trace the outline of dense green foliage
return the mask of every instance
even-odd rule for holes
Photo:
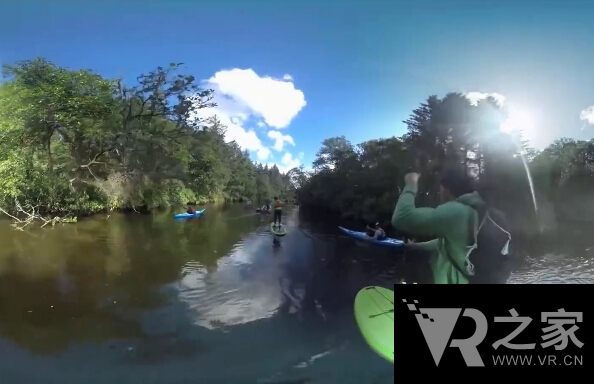
[[[293,183],[290,175],[281,174],[276,166],[270,167],[252,162],[249,157],[236,143],[225,141],[225,127],[216,118],[198,119],[198,110],[214,106],[213,91],[196,86],[194,77],[177,73],[181,64],[174,63],[139,76],[135,85],[129,87],[120,79],[107,79],[87,70],[68,70],[41,58],[3,67],[5,80],[0,86],[0,207],[8,212],[22,211],[67,214],[86,214],[106,210],[133,208],[151,209],[156,207],[217,200],[270,199],[276,194],[287,198],[292,196]]]
[[[344,136],[325,139],[313,164],[313,169],[306,181],[302,182],[298,195],[300,203],[305,206],[325,207],[351,218],[389,220],[403,184],[403,176],[412,169],[422,174],[418,204],[433,206],[438,203],[438,175],[446,167],[458,167],[476,176],[480,190],[488,202],[506,211],[511,221],[521,226],[526,226],[540,215],[540,207],[563,206],[562,211],[567,214],[567,201],[582,202],[584,196],[592,194],[594,185],[594,141],[577,141],[570,139],[560,139],[541,152],[528,148],[517,133],[513,135],[502,133],[500,128],[508,112],[493,99],[489,98],[472,105],[463,94],[451,93],[442,98],[431,96],[405,120],[407,132],[404,136],[372,140],[356,145],[351,144]],[[526,167],[533,179],[535,195],[533,200]],[[570,213],[571,218],[576,218],[577,214]]]

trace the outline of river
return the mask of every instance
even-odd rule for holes
[[[357,291],[368,284],[390,287],[397,281],[415,282],[421,263],[395,251],[357,243],[338,234],[335,221],[314,217],[293,207],[283,214],[288,233],[276,247],[267,228],[271,217],[254,214],[254,206],[232,204],[216,207],[210,205],[202,218],[174,221],[170,211],[151,215],[121,215],[99,216],[75,224],[40,230],[13,231],[8,222],[0,222],[0,374],[3,383],[18,384],[36,382],[51,384],[138,383],[280,383],[287,384],[316,383],[393,383],[394,366],[374,354],[361,339],[352,314],[352,302]],[[581,225],[557,247],[521,248],[521,257],[510,283],[593,283],[594,238]]]

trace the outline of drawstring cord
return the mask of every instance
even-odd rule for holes
[[[467,246],[468,251],[465,258],[467,271],[470,276],[474,276],[474,266],[470,260],[470,256],[473,251],[478,248],[478,234],[486,220],[488,219],[503,232],[508,235],[508,239],[501,251],[501,255],[508,255],[509,251],[509,246],[511,239],[511,234],[505,230],[494,221],[489,215],[488,210],[482,221],[478,227],[477,226],[479,219],[478,213],[476,210],[474,213],[474,244],[471,246]]]

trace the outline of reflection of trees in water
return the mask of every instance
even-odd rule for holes
[[[127,268],[127,259],[125,242],[122,238],[125,234],[105,220],[87,220],[76,225],[62,226],[46,230],[22,231],[14,231],[7,226],[0,226],[0,272],[5,271],[15,271],[19,274],[31,278],[57,275],[64,270],[67,264],[83,269],[89,269],[109,275],[118,275]],[[7,259],[13,259],[10,268],[4,266]],[[107,260],[109,265],[104,265]]]
[[[142,336],[138,322],[130,321],[123,321],[119,319],[107,316],[94,316],[90,318],[76,318],[52,321],[44,325],[34,325],[21,321],[11,322],[0,320],[0,336],[34,353],[43,354],[56,354],[62,352],[74,343],[103,343],[109,340],[125,339]]]
[[[15,231],[7,225],[0,226],[0,244],[0,274],[12,271],[17,271],[21,274],[30,278],[49,276],[55,275],[58,271],[64,267],[65,261],[62,250],[57,249],[56,244],[46,231],[31,232],[19,231]]]
[[[127,243],[128,237],[121,221],[115,221],[115,223],[111,223],[106,227],[108,241],[107,242],[108,251],[105,256],[105,272],[108,278],[114,278],[124,272],[128,271],[130,268],[130,258],[128,252],[128,247]]]
[[[116,306],[134,307],[134,298],[111,282],[127,270],[128,262],[125,228],[114,222],[98,219],[81,222],[71,226],[59,226],[52,229],[27,232],[16,232],[7,227],[0,227],[2,241],[0,251],[0,335],[34,352],[45,353],[59,352],[73,342],[104,341],[113,338],[129,337],[140,334],[134,311],[112,310]]]
[[[211,271],[216,268],[219,259],[229,254],[235,245],[263,224],[258,221],[258,216],[250,208],[247,213],[242,205],[223,205],[219,206],[211,205],[206,206],[206,211],[203,217],[187,220],[171,222],[171,211],[162,215],[167,217],[167,221],[161,221],[160,216],[151,222],[145,222],[149,232],[154,233],[155,227],[159,227],[162,240],[161,246],[169,253],[176,252],[175,256],[187,261],[192,260],[198,260]]]
[[[72,342],[103,342],[109,339],[131,337],[139,334],[139,327],[135,320],[123,320],[118,313],[99,310],[94,297],[89,296],[92,291],[79,283],[84,280],[78,279],[78,285],[63,275],[31,279],[14,273],[4,273],[0,279],[0,335],[24,348],[37,353],[55,353],[64,349]]]
[[[164,306],[169,298],[159,290],[165,285],[178,280],[184,265],[195,259],[210,273],[215,272],[219,258],[226,256],[238,241],[259,226],[251,215],[235,220],[227,220],[246,214],[239,206],[220,215],[213,207],[210,217],[179,223],[172,222],[170,212],[167,221],[159,221],[158,217],[140,215],[100,217],[80,221],[78,224],[28,232],[14,232],[8,225],[0,227],[0,336],[36,353],[56,353],[73,343],[95,342],[134,337],[144,337],[139,325],[139,317],[147,310]],[[163,338],[163,350],[175,349],[176,353],[189,354],[194,347]],[[147,343],[148,360],[155,359],[158,342]]]

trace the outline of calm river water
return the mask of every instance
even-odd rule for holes
[[[237,204],[208,208],[203,218],[174,222],[171,212],[148,215],[96,217],[76,224],[25,232],[12,231],[7,222],[0,222],[0,375],[2,383],[92,384],[208,383],[356,384],[393,382],[394,366],[374,354],[361,339],[352,314],[352,302],[357,291],[368,284],[390,287],[397,282],[422,280],[420,261],[390,250],[357,243],[338,234],[336,222],[308,216],[296,208],[285,212],[284,220],[289,232],[276,247],[267,228],[271,218],[253,213],[254,207]],[[519,251],[524,254],[511,280],[515,283],[593,283],[594,240],[582,226],[560,243],[531,242]]]

